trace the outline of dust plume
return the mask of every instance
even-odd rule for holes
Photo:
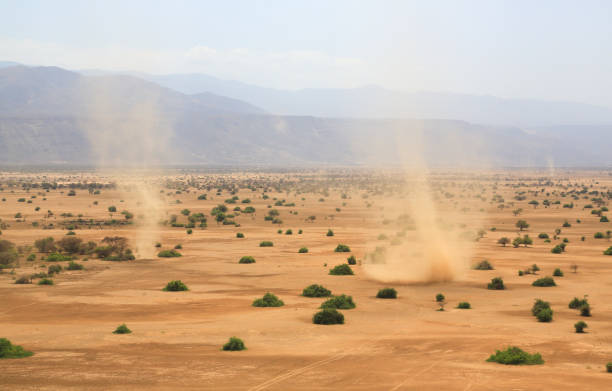
[[[83,79],[79,89],[84,107],[84,112],[81,126],[86,132],[90,142],[91,152],[99,171],[117,184],[121,197],[125,199],[126,210],[133,215],[133,221],[138,229],[133,242],[135,252],[138,257],[152,257],[154,253],[154,244],[160,237],[158,225],[164,216],[164,202],[160,195],[159,181],[160,167],[167,159],[170,152],[168,146],[172,133],[171,122],[161,109],[160,100],[160,90],[156,88],[134,88],[133,83],[142,83],[130,77],[92,77]]]
[[[447,198],[452,196],[442,185],[451,181],[456,171],[444,171],[446,181],[440,181],[441,174],[436,175],[429,170],[423,151],[423,129],[417,127],[408,129],[396,129],[398,153],[402,161],[401,174],[403,186],[397,194],[387,196],[383,203],[384,217],[388,220],[387,231],[390,227],[396,230],[395,237],[389,238],[390,242],[385,246],[381,246],[379,241],[368,246],[376,248],[367,254],[363,262],[363,269],[370,278],[385,282],[440,282],[460,279],[469,267],[476,234],[474,228],[480,225],[480,218],[470,217],[450,206]]]

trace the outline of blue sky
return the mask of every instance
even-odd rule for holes
[[[575,101],[612,106],[612,1],[483,1],[338,1],[87,1],[17,1],[1,0],[0,5],[0,60],[12,60],[30,64],[57,65],[73,69],[135,70],[156,73],[202,73],[276,88],[347,87],[375,84],[390,88],[414,91],[422,90]]]

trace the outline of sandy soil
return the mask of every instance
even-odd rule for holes
[[[612,223],[602,223],[584,207],[591,200],[560,195],[581,186],[559,187],[555,183],[587,184],[589,190],[612,189],[612,176],[599,172],[564,172],[552,177],[553,185],[536,184],[542,173],[500,173],[495,180],[485,176],[439,177],[440,186],[456,196],[436,202],[442,212],[471,207],[462,213],[488,230],[475,246],[471,264],[486,258],[496,267],[490,271],[467,270],[462,280],[440,283],[383,283],[370,279],[357,264],[354,276],[329,276],[329,267],[345,262],[349,254],[333,252],[337,244],[346,243],[360,260],[376,246],[389,245],[389,240],[376,240],[382,232],[393,238],[399,227],[382,223],[390,204],[401,202],[384,190],[362,199],[362,181],[348,176],[341,181],[331,180],[328,197],[317,192],[271,191],[265,201],[260,190],[239,189],[238,198],[250,198],[257,213],[234,218],[242,226],[216,224],[209,211],[231,195],[227,190],[217,196],[215,188],[165,195],[163,216],[177,214],[185,208],[208,215],[208,227],[187,235],[184,228],[158,227],[162,249],[182,244],[182,258],[108,262],[89,257],[83,271],[64,271],[54,278],[55,286],[14,285],[14,277],[45,270],[49,262],[20,260],[20,268],[0,274],[0,335],[36,353],[30,358],[0,361],[0,390],[202,390],[599,390],[612,389],[612,374],[606,373],[605,364],[612,360],[612,257],[602,255],[612,242],[593,238],[593,233],[612,229]],[[67,230],[34,228],[31,221],[45,221],[46,210],[53,210],[55,223],[62,221],[61,213],[83,214],[85,218],[109,219],[108,205],[117,205],[118,212],[135,208],[138,201],[119,190],[102,190],[98,196],[79,189],[75,197],[67,197],[67,189],[45,191],[6,186],[8,179],[40,180],[36,174],[3,173],[4,188],[0,195],[0,219],[9,224],[0,237],[25,246],[44,236],[63,237]],[[358,308],[344,311],[345,325],[321,326],[311,321],[323,299],[302,297],[301,290],[314,282],[353,297]],[[512,345],[543,354],[544,366],[506,366],[484,361],[496,350]],[[500,247],[498,238],[517,236],[516,219],[527,219],[534,244],[527,248]],[[119,228],[79,229],[74,232],[85,240],[100,241],[104,236],[117,235],[135,239],[137,226]],[[231,182],[250,177],[273,183],[300,175],[251,174],[201,175],[199,179]],[[556,255],[549,251],[555,245],[536,238],[541,231],[551,234],[567,219],[573,226],[561,230],[560,238],[570,239],[566,253]],[[536,297],[549,301],[554,311],[553,323],[539,323],[531,314],[531,305]],[[297,204],[293,207],[277,206],[284,224],[276,226],[263,219],[275,197]],[[573,297],[587,294],[594,316],[585,319],[566,305]],[[270,290],[286,303],[280,308],[252,308],[251,302]],[[552,274],[558,266],[565,273],[552,288],[531,287],[536,278]],[[248,349],[238,353],[219,350],[231,335],[242,338]],[[189,286],[189,292],[162,292],[166,282],[179,278]],[[398,289],[398,300],[376,299],[377,290],[388,285]],[[513,206],[501,209],[491,202],[492,187],[497,181],[497,193]],[[501,275],[508,289],[501,291],[486,290],[487,281]],[[517,271],[535,263],[542,269],[537,275],[517,276]],[[92,174],[62,173],[65,181],[95,179]],[[448,302],[443,312],[436,311],[435,294],[443,292]],[[573,324],[583,318],[589,324],[586,334],[575,334]],[[517,191],[541,191],[551,193],[514,200]],[[111,332],[123,322],[134,331],[128,335],[116,335]],[[256,257],[256,264],[237,264],[243,254]],[[470,301],[472,310],[455,309],[458,301]],[[545,198],[562,202],[545,209],[541,203]],[[274,248],[258,247],[261,240],[273,240]],[[486,202],[473,198],[482,185]],[[278,229],[293,229],[293,235],[277,234]],[[17,211],[25,215],[25,222],[15,222]],[[541,202],[537,209],[527,203],[534,198]],[[33,200],[31,204],[16,202],[21,197]],[[521,216],[514,216],[511,210],[522,207]],[[310,253],[298,254],[299,247],[308,247]],[[569,270],[572,263],[579,265],[577,274]],[[342,199],[340,194],[350,187],[349,197]],[[325,235],[330,227],[336,233],[332,238]],[[196,199],[202,193],[209,194],[206,201]],[[573,210],[561,205],[574,201]],[[245,239],[236,238],[236,232],[244,232]],[[157,240],[151,231],[151,246]]]

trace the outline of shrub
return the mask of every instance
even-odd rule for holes
[[[548,276],[535,280],[532,284],[533,286],[542,287],[549,287],[556,286],[556,284],[553,278]]]
[[[261,242],[260,242],[259,246],[262,247],[273,247],[273,242],[271,241],[263,241]]]
[[[585,304],[580,307],[580,315],[586,317],[590,317],[591,315],[590,305],[589,304]]]
[[[357,261],[355,256],[353,255],[352,255],[347,258],[347,263],[350,265],[356,265]]]
[[[313,284],[303,289],[302,295],[306,297],[328,297],[331,295],[331,291],[322,286],[322,285]]]
[[[166,287],[163,288],[163,291],[173,291],[171,292],[178,291],[188,291],[188,287],[180,280],[174,280],[167,283]]]
[[[222,350],[227,351],[238,351],[245,350],[246,348],[244,343],[241,339],[234,336],[235,337],[230,337],[228,342],[223,345]]]
[[[594,238],[597,239],[603,239],[605,236],[603,232],[597,232],[594,234]]]
[[[509,347],[503,351],[497,350],[495,354],[491,355],[486,361],[491,362],[496,362],[501,364],[510,365],[532,365],[543,364],[544,362],[540,354],[538,353],[530,354],[517,347]]]
[[[50,253],[46,258],[47,261],[54,262],[69,261],[73,259],[69,256],[65,256],[61,254],[57,253]]]
[[[537,311],[536,318],[537,318],[539,322],[551,322],[552,320],[553,313],[552,309],[548,308],[549,309],[543,309],[538,312]]]
[[[354,273],[348,264],[340,264],[331,269],[329,272],[330,275],[353,275]]]
[[[33,355],[33,353],[29,351],[24,350],[21,346],[13,345],[8,339],[4,338],[0,338],[0,359],[8,359],[23,358],[28,357]]]
[[[474,269],[477,270],[491,270],[495,269],[493,267],[488,260],[483,260],[474,266]]]
[[[445,300],[445,296],[442,293],[438,293],[435,298],[436,302],[442,302]]]
[[[571,309],[579,309],[584,305],[588,305],[588,302],[585,295],[584,299],[580,299],[576,297],[571,301],[570,302],[568,306]]]
[[[338,244],[334,251],[337,252],[349,252],[351,251],[349,246],[342,244]]]
[[[377,298],[386,299],[396,299],[397,297],[397,291],[393,288],[384,288],[379,290],[376,296]]]
[[[518,276],[523,276],[524,274],[525,273],[521,270],[518,271]]]
[[[539,239],[549,239],[549,235],[546,233],[540,233],[538,236]]]
[[[239,232],[236,234],[237,239],[238,238],[243,238],[245,237],[243,233]]]
[[[17,279],[16,278],[15,284],[31,284],[31,279],[27,276],[22,276]]]
[[[325,308],[313,315],[313,323],[316,324],[328,325],[337,324],[344,324],[344,316],[334,308]]]
[[[612,373],[612,362],[608,362],[606,365],[606,368],[608,373]]]
[[[301,247],[298,251],[298,253],[308,253],[308,248],[304,247]]]
[[[531,311],[533,316],[536,316],[539,311],[546,309],[550,309],[550,305],[549,302],[544,301],[540,299],[536,299],[533,306]]]
[[[610,247],[602,253],[605,255],[612,256],[612,246]]]
[[[53,280],[46,278],[41,278],[43,279],[39,280],[38,285],[54,285]]]
[[[83,265],[75,262],[71,260],[66,268],[68,270],[83,270]]]
[[[28,263],[29,262],[31,262],[35,261],[36,257],[36,255],[34,254],[30,254],[27,258]]]
[[[574,324],[576,334],[577,333],[584,333],[584,329],[588,327],[585,321],[579,321],[578,322]]]
[[[553,273],[553,276],[556,277],[563,277],[564,275],[564,274],[560,268],[556,268]]]
[[[113,332],[113,334],[128,334],[132,332],[126,325],[127,324],[120,324]]]
[[[504,290],[505,288],[503,280],[501,277],[496,277],[491,280],[491,282],[487,285],[487,289],[496,290]]]
[[[47,274],[50,275],[57,274],[61,272],[62,270],[62,266],[60,265],[51,265],[48,267]]]
[[[334,232],[330,229],[329,228],[326,234],[326,236],[330,237],[334,236]]]
[[[264,298],[257,299],[253,301],[252,306],[259,307],[279,307],[284,305],[284,302],[278,298],[278,297],[273,294],[269,292],[268,292],[262,297]]]
[[[74,254],[78,253],[81,247],[82,241],[82,239],[75,237],[65,237],[63,238],[57,242],[57,245],[65,252],[70,254]]]
[[[249,264],[254,263],[256,262],[254,258],[251,256],[244,256],[240,258],[239,263],[242,264]]]
[[[561,245],[557,245],[551,249],[551,252],[555,254],[561,254],[563,251],[563,247]]]
[[[285,231],[285,235],[292,235],[293,233],[292,229],[288,229]]]
[[[355,303],[353,301],[352,296],[348,296],[343,294],[339,296],[334,296],[322,303],[320,308],[325,309],[325,308],[344,309],[352,309],[356,307]]]
[[[459,302],[457,306],[458,309],[471,309],[471,306],[469,302]]]
[[[158,253],[158,257],[167,258],[177,257],[181,257],[182,255],[181,253],[173,249],[169,249],[171,250],[163,250]]]

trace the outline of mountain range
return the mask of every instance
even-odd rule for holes
[[[612,166],[612,111],[606,108],[575,103],[512,100],[464,95],[398,92],[375,87],[338,90],[314,89],[295,91],[274,90],[234,81],[225,81],[204,75],[171,75],[159,76],[86,71],[76,72],[54,67],[32,67],[0,62],[0,164],[25,164],[58,163],[95,164],[102,150],[113,155],[112,161],[148,160],[154,155],[156,164],[275,165],[367,165],[423,162],[429,165],[449,167],[466,166]]]

